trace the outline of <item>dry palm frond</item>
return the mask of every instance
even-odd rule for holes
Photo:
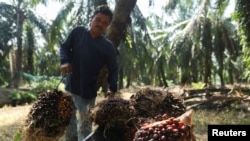
[[[136,110],[136,116],[141,117],[154,117],[160,114],[166,114],[170,116],[174,116],[174,117],[178,116],[182,114],[186,111],[186,107],[181,99],[180,99],[176,97],[171,93],[166,91],[160,90],[154,90],[149,88],[145,88],[138,91],[138,92],[130,97],[131,104],[133,105],[135,110]]]

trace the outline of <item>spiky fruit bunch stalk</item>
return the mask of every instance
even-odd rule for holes
[[[159,114],[166,114],[170,116],[176,117],[182,114],[186,111],[186,107],[181,99],[175,96],[174,95],[173,93],[161,90],[156,90],[148,88],[145,88],[140,90],[130,97],[130,100],[136,111],[136,116],[141,117],[146,117],[144,118],[152,117],[152,118]]]
[[[100,126],[105,127],[107,123],[111,122],[113,120],[121,120],[125,119],[126,120],[132,117],[134,113],[134,111],[130,104],[130,102],[121,98],[115,98],[113,99],[107,99],[100,102],[94,107],[93,108],[91,116],[93,122]]]

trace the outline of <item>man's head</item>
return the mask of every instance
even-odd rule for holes
[[[113,17],[112,11],[110,9],[107,5],[101,5],[99,6],[98,6],[94,12],[93,16],[91,18],[90,30],[92,37],[97,37],[105,33],[105,32],[111,21]]]

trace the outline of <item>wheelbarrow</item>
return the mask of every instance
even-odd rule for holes
[[[107,141],[105,137],[104,136],[103,131],[104,133],[104,128],[98,127],[90,133],[83,141]]]

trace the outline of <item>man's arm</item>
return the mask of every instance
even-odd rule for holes
[[[115,96],[113,95],[117,92],[118,86],[117,87],[118,77],[118,67],[117,56],[116,51],[114,47],[112,47],[112,49],[109,55],[107,60],[108,76],[107,80],[109,85],[109,91],[106,93],[109,94],[111,96]]]

